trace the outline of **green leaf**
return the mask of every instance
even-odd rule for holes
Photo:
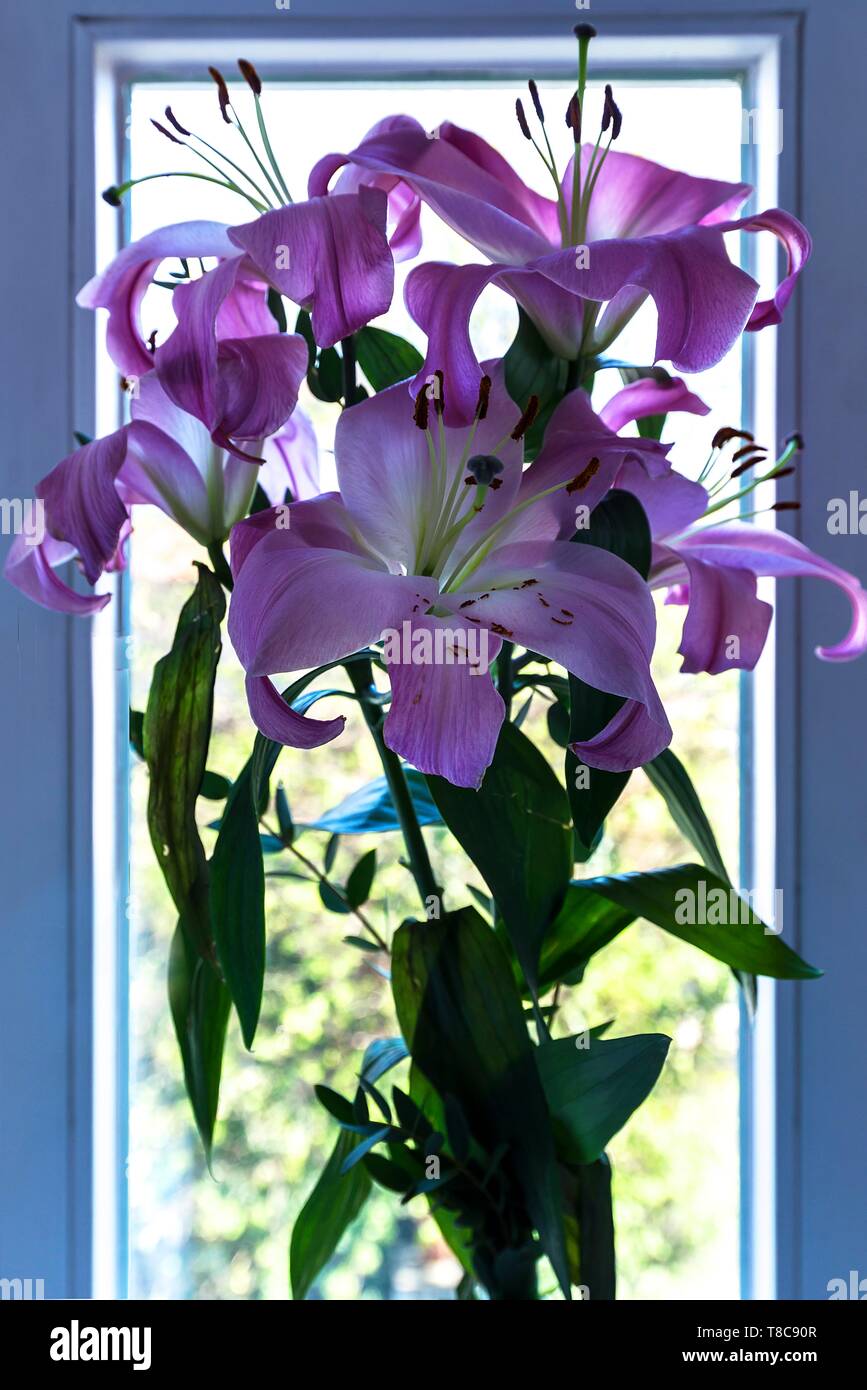
[[[636,919],[643,918],[737,970],[783,979],[816,979],[823,973],[805,962],[756,916],[731,886],[702,865],[684,864],[668,869],[597,878],[571,884],[563,907],[547,936],[541,964],[541,988],[578,976],[592,955]]]
[[[315,821],[306,823],[305,828],[322,830],[343,835],[379,833],[401,829],[386,778],[380,776],[359,789]],[[420,825],[442,824],[442,818],[431,797],[425,776],[414,769],[404,766],[404,770]]]
[[[597,1161],[574,1170],[576,1181],[574,1209],[577,1225],[578,1266],[576,1282],[586,1286],[590,1301],[613,1301],[616,1296],[615,1240],[612,1195],[612,1170],[607,1156],[603,1155]]]
[[[261,484],[257,483],[248,510],[248,515],[252,516],[263,511],[269,510],[272,505],[271,501],[267,494],[261,486]],[[291,490],[287,488],[284,494],[284,501],[291,501]]]
[[[410,1055],[402,1036],[393,1038],[379,1039],[369,1044],[365,1051],[360,1076],[371,1085],[376,1082],[391,1069]]]
[[[342,1171],[344,1164],[359,1144],[358,1136],[342,1129],[333,1151],[314,1188],[295,1222],[290,1243],[290,1277],[293,1299],[303,1300],[322,1271],[337,1249],[341,1238],[362,1209],[371,1189],[371,1180],[364,1163],[359,1163],[346,1173]]]
[[[267,303],[269,311],[274,319],[279,333],[287,333],[287,321],[285,307],[282,296],[275,288],[269,288],[267,295]]]
[[[515,337],[504,358],[505,382],[508,393],[518,407],[518,413],[526,409],[531,395],[537,395],[540,405],[539,412],[534,423],[525,436],[525,459],[532,460],[541,448],[546,426],[556,406],[562,398],[565,390],[566,365],[553,354],[531,319],[523,309],[519,308],[519,326]]]
[[[731,883],[714,834],[693,784],[684,766],[670,749],[666,749],[651,763],[644,765],[644,770],[652,784],[663,797],[675,824],[683,835],[694,845],[706,866],[727,883]],[[757,999],[757,984],[755,975],[734,969],[735,976],[743,990],[750,1013],[754,1013]]]
[[[265,968],[265,879],[257,810],[253,797],[251,757],[234,784],[228,798],[210,865],[210,913],[218,959],[239,1018],[245,1045],[251,1049],[255,1034],[261,1005]]]
[[[351,908],[345,900],[334,888],[330,883],[320,879],[318,886],[320,898],[323,904],[329,911],[339,914],[346,915],[351,912]]]
[[[552,1121],[558,1156],[563,1162],[587,1164],[600,1157],[607,1144],[650,1093],[661,1071],[671,1040],[659,1033],[613,1039],[591,1038],[586,1048],[578,1045],[585,1040],[579,1036],[546,1041],[537,1048],[535,1055]]]
[[[587,961],[612,940],[636,918],[632,912],[596,893],[584,891],[588,880],[581,883],[574,882],[569,885],[562,907],[545,935],[541,955],[539,974],[539,989],[541,994],[558,983],[573,985],[581,982]]]
[[[389,1191],[404,1194],[413,1186],[415,1181],[414,1176],[398,1163],[392,1159],[377,1153],[369,1153],[364,1156],[364,1167],[375,1182]]]
[[[319,1084],[314,1087],[314,1092],[317,1099],[327,1112],[343,1126],[352,1126],[354,1122],[354,1111],[351,1103],[338,1093],[325,1085]]]
[[[632,494],[614,489],[593,510],[589,528],[576,530],[573,543],[592,545],[605,550],[628,563],[645,579],[649,572],[651,556],[651,532],[643,507]],[[627,785],[631,772],[614,772],[588,767],[567,750],[565,775],[575,834],[575,855],[579,862],[587,861],[597,846],[605,819]],[[587,742],[601,732],[622,707],[623,698],[596,689],[569,674],[570,710],[569,742]]]
[[[561,1214],[561,1192],[548,1113],[517,990],[503,946],[473,907],[466,907],[437,921],[403,924],[394,936],[392,966],[393,992],[402,1033],[410,1049],[414,1063],[440,1097],[454,1096],[460,1104],[471,1132],[492,1154],[502,1143],[509,1146],[511,1166],[518,1179],[527,1209],[567,1297],[568,1277]]]
[[[231,781],[223,775],[209,771],[206,771],[203,777],[199,794],[207,799],[219,801],[225,800],[228,796],[232,785]]]
[[[429,775],[427,783],[444,820],[489,886],[512,944],[531,989],[537,985],[539,953],[544,932],[562,903],[571,872],[572,858],[569,808],[565,792],[544,757],[515,726],[506,721],[502,727],[494,757],[479,791],[457,787],[441,778]]]
[[[144,712],[130,708],[129,713],[129,739],[130,745],[140,758],[144,761],[143,731]]]
[[[168,975],[168,989],[170,1009],[181,1054],[186,1088],[209,1165],[218,1105],[224,1043],[231,1001],[228,989],[220,978],[214,965],[200,957],[181,919],[175,929],[170,952]]]
[[[355,334],[355,346],[358,363],[374,391],[378,392],[416,375],[423,365],[424,358],[414,346],[399,336],[380,328],[365,326]]]
[[[556,701],[547,708],[547,724],[550,737],[560,747],[565,748],[568,743],[570,735],[570,715],[568,706]]]
[[[693,784],[685,768],[671,749],[667,749],[643,768],[651,783],[664,799],[675,825],[698,852],[706,866],[721,879],[728,881],[729,877],[714,834]]]
[[[343,369],[341,356],[334,347],[330,346],[319,351],[315,365],[308,370],[307,377],[308,386],[314,396],[322,401],[333,403],[341,399],[343,391]]]
[[[222,589],[211,570],[198,564],[198,579],[195,590],[181,611],[171,651],[156,664],[143,723],[143,748],[149,771],[148,825],[156,857],[180,916],[184,918],[187,933],[201,956],[212,955],[206,860],[196,823],[196,802],[204,775],[212,721],[214,680],[221,649],[220,627],[226,609]]]
[[[313,332],[309,313],[301,308],[297,316],[294,332],[303,337],[308,347],[308,371],[312,370],[315,364],[317,348]]]
[[[277,789],[275,797],[275,805],[279,829],[283,844],[289,847],[292,843],[294,838],[294,827],[288,800],[285,790],[281,784]]]
[[[643,578],[647,578],[650,569],[652,545],[650,526],[641,504],[633,494],[615,488],[592,510],[589,527],[577,529],[572,538],[573,543],[591,545],[605,550],[630,564]]]
[[[346,896],[351,907],[356,908],[361,906],[368,900],[376,871],[376,850],[372,849],[359,859],[350,874],[346,884]]]
[[[332,834],[327,843],[324,858],[324,869],[326,874],[330,873],[335,861],[339,846],[340,835],[337,833]]]

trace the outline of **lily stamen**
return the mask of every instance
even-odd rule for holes
[[[259,196],[265,206],[272,207],[270,200],[260,185],[249,173],[222,151],[215,147],[202,137],[195,133],[185,129],[176,118],[171,107],[167,106],[165,110],[165,116],[176,131],[188,138],[196,141],[235,171],[239,175],[246,180]],[[201,153],[188,146],[196,155]]]
[[[802,440],[797,434],[788,440],[782,452],[767,472],[757,476],[745,487],[736,493],[723,497],[709,505],[704,514],[708,516],[739,501],[750,494],[761,484],[793,471],[788,465],[802,447]],[[769,509],[789,509],[781,504],[775,504]],[[737,432],[730,432],[728,438],[736,437]],[[755,459],[755,464],[761,463],[761,459]]]

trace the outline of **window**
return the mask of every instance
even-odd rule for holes
[[[146,820],[147,773],[138,763],[132,773],[131,854],[129,1238],[131,1297],[285,1297],[287,1239],[293,1221],[327,1157],[332,1128],[312,1096],[313,1084],[350,1085],[353,1062],[338,1055],[346,1033],[363,1043],[391,1028],[389,990],[341,940],[346,924],[323,910],[316,894],[285,878],[286,856],[270,858],[269,901],[271,939],[265,1010],[252,1058],[233,1036],[224,1078],[214,1178],[208,1173],[189,1119],[163,985],[174,916],[151,851]],[[616,1167],[621,1297],[736,1297],[738,1293],[738,1003],[731,972],[643,925],[601,954],[575,998],[587,1012],[565,1015],[576,1030],[617,1014],[617,1032],[670,1031],[675,1043],[663,1083],[611,1148]],[[515,80],[461,80],[447,74],[424,82],[268,82],[264,101],[279,160],[294,197],[303,198],[308,171],[322,155],[356,142],[380,117],[407,110],[433,131],[446,118],[487,137],[543,192],[545,176],[514,122]],[[741,178],[743,94],[734,76],[683,80],[634,78],[617,85],[632,152],[733,181]],[[678,613],[661,605],[658,679],[675,727],[675,745],[706,792],[730,864],[738,863],[738,682],[734,675],[698,683],[677,674]],[[396,1214],[394,1204],[377,1196],[346,1240],[320,1285],[325,1297],[448,1297],[460,1274],[430,1219]],[[152,509],[141,510],[131,549],[132,705],[143,709],[154,662],[169,645],[177,609],[188,589],[196,545]],[[213,86],[205,82],[138,82],[131,86],[128,123],[130,172],[139,178],[172,167],[201,167],[158,136],[150,123],[170,104],[181,121],[219,147],[226,143]],[[279,766],[296,820],[314,819],[379,772],[359,720],[350,720],[353,736],[306,755],[286,749]],[[655,866],[692,855],[673,833],[658,797],[638,772],[586,874]],[[131,194],[129,233],[134,240],[166,222],[202,217],[231,222],[248,218],[238,197],[197,181],[144,182]],[[716,428],[741,419],[741,353],[737,350],[695,384],[715,413],[677,419],[678,467],[697,476]],[[239,668],[228,650],[218,686],[216,715],[223,772],[235,776],[249,753],[250,733]],[[501,354],[518,325],[515,302],[493,290],[478,304],[473,335],[481,357]],[[482,259],[425,208],[423,257],[432,260]],[[653,309],[645,309],[617,345],[629,361],[644,362],[654,334]],[[154,286],[142,306],[146,330],[171,331],[170,294]],[[383,322],[420,344],[420,334],[402,305],[402,285],[411,264],[400,266],[394,306]],[[327,450],[337,411],[305,391],[302,402]],[[543,102],[553,112],[568,104],[570,83],[561,76],[543,83]],[[393,921],[413,910],[394,873]],[[478,875],[454,853],[455,891]],[[375,841],[365,837],[342,850],[347,867]],[[397,860],[400,837],[388,836],[379,858]],[[613,371],[600,377],[601,399],[621,382]],[[545,712],[537,700],[529,717],[542,725]]]
[[[0,595],[0,647],[6,672],[0,760],[18,812],[0,846],[4,901],[0,954],[0,1100],[7,1123],[0,1148],[0,1188],[9,1195],[0,1233],[1,1273],[45,1278],[47,1295],[123,1292],[126,941],[124,799],[125,688],[103,677],[126,665],[123,607],[115,603],[92,633],[29,611],[6,589]],[[342,0],[321,0],[315,16],[251,17],[241,3],[189,0],[190,19],[164,19],[132,0],[117,0],[107,21],[89,4],[58,0],[48,28],[24,7],[6,22],[16,55],[6,89],[20,110],[38,89],[45,109],[37,160],[30,147],[4,145],[4,185],[17,193],[4,228],[6,321],[17,335],[4,371],[6,447],[0,460],[3,495],[27,493],[36,455],[48,467],[67,450],[73,430],[110,426],[118,398],[113,378],[94,395],[94,328],[88,315],[67,316],[68,287],[80,284],[112,253],[117,218],[94,197],[118,172],[124,84],[160,74],[171,83],[194,76],[205,50],[221,62],[242,48],[257,62],[266,54],[290,76],[315,69],[326,80],[410,80],[414,61],[429,67],[454,60],[465,77],[491,71],[554,78],[566,63],[562,14],[510,5],[418,16],[410,44],[377,2],[362,19]],[[822,1297],[827,1280],[850,1269],[852,1232],[863,1228],[867,1120],[850,1102],[861,1085],[860,991],[865,962],[860,917],[865,797],[861,773],[863,668],[829,672],[811,657],[821,629],[842,620],[834,596],[808,585],[778,594],[774,658],[744,721],[745,809],[743,875],[784,889],[794,948],[826,968],[825,980],[801,995],[783,984],[761,1003],[759,1039],[744,1050],[745,1291]],[[698,0],[671,4],[673,15],[636,18],[630,0],[607,0],[607,51],[625,73],[658,66],[661,74],[744,73],[747,105],[784,109],[785,139],[779,161],[763,147],[744,149],[766,191],[763,206],[778,200],[804,215],[821,247],[795,313],[778,339],[777,383],[747,375],[745,403],[764,435],[802,426],[822,463],[801,477],[802,535],[819,550],[827,547],[826,502],[851,487],[852,442],[861,436],[861,403],[846,366],[858,360],[850,269],[867,232],[867,213],[852,195],[852,171],[865,167],[867,132],[859,117],[857,67],[867,19],[854,5],[767,0],[758,16],[750,0],[733,0],[719,11]],[[774,766],[757,768],[750,754],[750,721],[775,718]],[[864,575],[858,537],[835,540],[834,560]],[[826,109],[828,91],[836,93],[833,151],[811,113]],[[758,370],[766,372],[775,344],[767,334],[756,342]],[[20,270],[30,263],[43,268],[38,283]]]

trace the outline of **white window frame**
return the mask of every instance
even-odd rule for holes
[[[760,146],[757,173],[765,207],[775,200],[805,218],[819,249],[779,331],[757,335],[749,391],[762,438],[800,426],[810,446],[798,482],[802,510],[791,527],[806,543],[864,577],[867,571],[861,538],[828,538],[826,501],[858,485],[861,467],[851,464],[863,391],[846,383],[859,354],[856,278],[848,274],[867,238],[867,208],[848,183],[867,163],[860,63],[867,31],[867,7],[850,0],[730,0],[667,0],[665,16],[635,14],[635,0],[608,0],[575,10],[562,0],[498,0],[446,0],[407,19],[406,0],[370,0],[361,16],[353,0],[299,0],[280,13],[265,0],[185,0],[186,18],[167,0],[114,0],[110,20],[89,0],[53,0],[3,17],[14,60],[4,68],[3,188],[15,192],[3,228],[5,369],[0,495],[28,496],[35,479],[68,450],[73,431],[112,428],[118,407],[116,380],[97,349],[92,316],[73,307],[73,293],[114,250],[119,220],[96,196],[116,176],[123,149],[121,91],[139,73],[196,76],[203,62],[245,57],[280,74],[425,76],[445,69],[544,76],[572,70],[571,23],[592,18],[601,32],[595,54],[623,71],[742,73],[750,102],[783,108],[784,142],[779,162]],[[0,851],[3,903],[0,959],[0,1276],[44,1278],[46,1296],[122,1296],[124,1291],[127,917],[125,602],[122,583],[115,602],[91,625],[40,612],[5,585],[0,593],[0,757],[6,801]],[[783,889],[788,942],[828,972],[822,982],[764,987],[758,1030],[742,1050],[743,1296],[825,1298],[827,1281],[858,1267],[857,1233],[867,1231],[867,1126],[860,1037],[867,940],[859,919],[862,827],[867,823],[867,786],[861,774],[867,664],[830,668],[815,660],[812,649],[844,622],[841,599],[811,582],[779,586],[773,643],[745,719],[745,882]]]

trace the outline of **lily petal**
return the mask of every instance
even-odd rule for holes
[[[204,423],[217,443],[236,452],[232,439],[257,440],[276,431],[292,413],[308,361],[306,344],[300,336],[275,333],[260,337],[217,340],[217,315],[235,289],[244,270],[242,258],[225,261],[195,281],[178,286],[173,297],[179,325],[156,354],[157,373],[164,390],[175,403]]]
[[[303,545],[293,539],[290,531],[271,530],[247,553],[237,578],[229,610],[229,635],[242,664],[249,675],[263,675],[312,667],[347,656],[377,639],[385,628],[398,627],[403,619],[426,610],[436,599],[436,584],[429,579],[391,574],[365,554]],[[316,503],[297,503],[291,510],[295,514]]]
[[[409,573],[414,569],[418,554],[435,512],[432,500],[435,479],[426,434],[414,424],[412,399],[405,383],[400,383],[342,412],[334,441],[341,495],[368,543],[393,565],[402,564]],[[462,496],[467,490],[460,466],[466,454],[496,453],[503,465],[498,488],[489,492],[481,512],[464,530],[459,541],[464,550],[481,531],[500,518],[513,504],[521,479],[523,446],[509,437],[521,412],[507,394],[500,364],[486,363],[492,374],[487,415],[473,430],[456,427],[445,430],[447,460],[442,495],[456,482]],[[454,382],[448,367],[444,368],[446,420]],[[439,434],[432,404],[431,425],[435,449],[439,449]],[[483,367],[479,367],[472,407],[475,411]],[[382,467],[384,441],[388,441],[388,467]]]
[[[330,346],[354,332],[388,309],[393,295],[394,262],[385,237],[387,201],[382,189],[361,186],[356,194],[331,195],[271,211],[252,222],[229,229],[232,241],[246,252],[263,277],[280,292],[311,312],[313,333],[319,346]]]
[[[4,574],[7,580],[32,600],[53,611],[79,616],[86,616],[101,610],[110,600],[110,594],[92,595],[81,595],[65,584],[56,574],[56,568],[74,557],[74,547],[47,534],[40,545],[30,545],[24,536],[16,536],[8,552],[4,566]]]
[[[688,175],[635,155],[609,150],[595,184],[588,217],[587,240],[592,241],[613,238],[623,239],[667,233],[691,224],[712,225],[733,216],[752,192],[751,186],[744,183],[736,184]],[[594,147],[586,143],[582,148],[582,187],[585,183]],[[572,164],[571,159],[563,181],[563,191],[571,212]]]
[[[229,239],[227,227],[217,222],[193,221],[164,227],[123,248],[104,271],[93,277],[79,292],[76,303],[85,308],[101,307],[108,309],[107,346],[113,361],[125,375],[141,375],[153,368],[153,358],[145,346],[139,318],[141,302],[160,263],[167,258],[232,257],[237,255],[237,249]]]
[[[356,193],[362,184],[382,189],[388,197],[387,234],[389,245],[396,262],[412,258],[419,253],[421,245],[420,212],[421,200],[405,181],[393,174],[371,172],[348,162],[348,156],[334,154],[320,160],[311,172],[308,182],[308,197],[312,198],[328,194],[330,180],[335,172],[342,170],[331,192],[335,194]],[[417,127],[417,122],[408,117],[390,116],[376,123],[366,135],[362,144],[381,135],[387,135],[406,126]]]
[[[559,244],[559,228],[556,203],[530,190],[496,151],[478,136],[446,121],[430,133],[411,117],[393,117],[384,122],[347,156],[327,156],[333,172],[335,160],[346,159],[366,171],[400,177],[450,226],[494,261],[507,260],[519,263],[544,253],[552,244]],[[311,187],[320,188],[324,170],[317,168],[311,176]]]
[[[780,283],[771,299],[760,301],[754,308],[747,326],[747,331],[757,331],[767,326],[779,324],[799,276],[812,253],[812,239],[803,224],[793,216],[779,209],[770,209],[762,214],[744,219],[733,224],[733,229],[757,232],[768,229],[778,238],[787,254],[787,273]]]
[[[86,577],[92,585],[109,565],[118,549],[129,514],[118,493],[116,481],[126,455],[128,426],[86,444],[61,461],[37,486],[36,494],[45,501],[47,526],[52,536],[71,545],[80,555]]]
[[[283,699],[268,677],[246,676],[245,687],[251,715],[258,729],[265,737],[281,744],[308,749],[319,746],[336,738],[344,729],[345,717],[341,716],[328,720],[320,720],[307,717],[296,712]]]
[[[405,624],[400,643],[400,659],[387,662],[393,700],[384,727],[385,744],[421,771],[442,776],[454,784],[477,789],[493,757],[505,711],[504,703],[493,685],[486,662],[494,659],[502,643],[497,637],[480,644],[480,633],[462,618],[415,617]],[[427,652],[435,657],[438,650],[445,660],[412,660],[427,639]],[[484,661],[479,660],[478,650],[484,645]]]
[[[529,269],[535,269],[584,300],[609,301],[627,286],[648,292],[657,306],[658,325],[655,360],[669,360],[679,371],[702,371],[720,361],[736,341],[748,321],[756,299],[757,282],[729,261],[722,234],[726,226],[690,226],[662,235],[623,240],[591,241],[579,267],[574,250],[563,251],[530,263]]]
[[[287,489],[291,492],[293,500],[299,501],[314,498],[320,494],[320,475],[317,439],[310,418],[297,407],[290,418],[277,433],[266,440],[262,447],[264,462],[259,471],[259,482],[269,499],[277,505],[283,502]]]
[[[646,377],[630,383],[615,394],[600,410],[600,417],[607,426],[616,432],[620,430],[627,424],[655,415],[683,412],[704,416],[710,412],[710,407],[697,395],[693,393],[681,378],[673,377],[665,381],[658,381],[653,377]]]
[[[650,591],[633,568],[608,552],[589,546],[556,541],[548,543],[521,542],[505,546],[490,557],[473,577],[473,592],[467,592],[467,586],[447,597],[451,608],[469,621],[481,622],[499,636],[517,642],[555,661],[595,688],[626,697],[645,707],[646,718],[633,711],[614,728],[625,736],[621,747],[615,737],[587,745],[586,762],[614,771],[637,765],[630,761],[640,745],[641,762],[659,753],[670,741],[671,731],[648,667],[655,639],[655,613]]]
[[[672,468],[660,476],[652,476],[641,461],[631,459],[624,462],[617,475],[616,488],[632,493],[638,499],[648,519],[653,537],[662,538],[683,531],[703,515],[708,505],[708,493],[702,485],[685,477]]]
[[[800,542],[781,531],[769,530],[743,523],[732,523],[696,531],[671,543],[689,569],[696,562],[723,570],[729,582],[733,574],[781,578],[802,576],[826,579],[841,589],[851,604],[851,622],[846,636],[833,646],[821,646],[816,649],[818,656],[827,661],[849,661],[867,652],[867,594],[855,576],[812,552]],[[753,665],[741,651],[742,661],[728,661],[727,665]],[[690,603],[694,600],[690,570]],[[705,666],[688,669],[710,669]]]
[[[556,529],[551,535],[568,540],[576,530],[576,506],[586,507],[591,513],[629,464],[645,476],[669,470],[666,460],[668,448],[652,440],[619,437],[593,409],[586,391],[575,390],[565,397],[554,410],[546,430],[543,448],[522,477],[520,499],[528,498],[560,483],[567,485],[531,510],[537,519],[546,513],[556,519]]]

